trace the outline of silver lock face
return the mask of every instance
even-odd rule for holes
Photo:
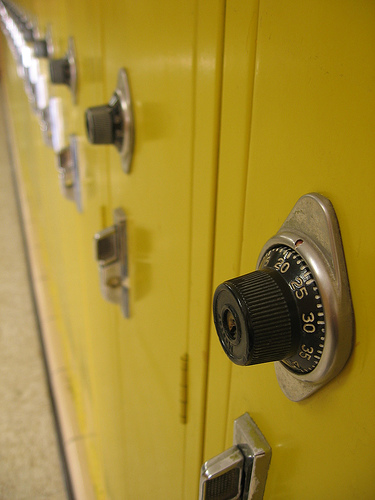
[[[66,148],[65,126],[63,112],[63,103],[61,97],[51,97],[49,101],[49,114],[51,133],[52,143],[52,147],[55,153],[59,153]]]
[[[199,500],[214,500],[218,499],[233,500],[259,500],[263,498],[271,456],[271,448],[259,429],[247,413],[246,413],[234,421],[233,446],[221,454],[204,463],[201,470]]]
[[[36,75],[36,83],[34,84],[35,94],[35,110],[37,114],[44,143],[49,147],[53,147],[49,103],[50,99],[49,84],[49,80],[47,72],[47,66],[45,61],[39,61],[39,67],[40,71],[38,75]]]
[[[220,342],[229,359],[236,364],[246,366],[274,361],[279,384],[285,395],[292,401],[303,400],[321,388],[339,373],[345,365],[352,350],[354,335],[354,317],[342,243],[338,222],[332,205],[328,199],[316,193],[310,193],[299,199],[277,234],[266,243],[260,253],[255,271],[228,280],[218,286],[214,294],[213,307],[214,321]]]
[[[94,236],[95,254],[99,270],[100,286],[103,298],[112,303],[119,304],[123,315],[126,319],[130,316],[129,305],[129,284],[128,267],[127,244],[127,233],[126,216],[122,208],[116,208],[113,213],[114,225],[101,231]]]
[[[306,373],[293,370],[282,362],[275,362],[275,368],[278,382],[285,395],[292,401],[300,401],[314,393],[330,381],[342,370],[350,356],[354,340],[355,323],[349,283],[339,225],[333,206],[328,199],[318,193],[310,193],[299,199],[277,234],[264,245],[257,263],[257,269],[259,269],[265,256],[270,248],[285,246],[296,250],[308,267],[312,274],[302,277],[303,283],[290,282],[289,286],[296,293],[302,296],[303,289],[313,278],[316,283],[317,297],[324,312],[324,324],[319,325],[319,317],[307,314],[302,317],[304,329],[308,332],[314,328],[323,332],[321,347],[306,347],[297,353],[297,358],[303,361],[309,356],[316,361],[314,369]]]
[[[49,104],[49,84],[48,67],[48,63],[44,60],[37,60],[35,63],[35,67],[32,72],[32,80],[35,87],[36,106],[38,110],[42,110],[47,108]]]
[[[129,81],[127,73],[125,69],[121,68],[118,73],[117,86],[110,100],[109,104],[99,106],[91,107],[86,110],[86,128],[89,141],[93,144],[113,144],[119,152],[123,172],[129,174],[134,150],[135,136],[134,118]]]

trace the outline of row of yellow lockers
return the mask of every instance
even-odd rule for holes
[[[18,4],[36,19],[41,29],[50,24],[56,56],[64,56],[70,36],[74,37],[77,55],[78,80],[77,103],[73,104],[69,89],[51,85],[51,94],[63,98],[66,132],[78,135],[83,213],[60,195],[54,152],[44,145],[36,117],[32,113],[9,51],[3,46],[8,96],[15,136],[16,152],[48,277],[49,288],[74,397],[74,401],[97,499],[197,499],[200,464],[230,446],[234,419],[247,411],[254,419],[272,447],[272,458],[264,498],[298,499],[374,498],[375,453],[373,368],[375,363],[374,328],[369,321],[374,302],[375,140],[375,5],[369,1],[207,1],[203,0],[171,2],[102,0],[57,1],[25,0]],[[356,345],[347,367],[334,381],[303,402],[290,402],[279,389],[272,363],[249,367],[233,366],[222,351],[211,320],[212,292],[221,281],[253,270],[262,244],[275,234],[299,196],[316,190],[331,199],[340,222],[356,319]],[[86,108],[107,102],[116,85],[118,69],[127,68],[132,92],[136,140],[131,172],[124,174],[115,147],[90,145],[86,139],[84,116]],[[121,206],[128,216],[128,250],[130,285],[130,317],[126,320],[118,307],[102,299],[92,241],[94,234],[113,223],[112,211]],[[187,381],[187,407],[181,399],[181,384]]]

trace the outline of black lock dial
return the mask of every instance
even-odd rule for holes
[[[74,105],[76,104],[77,84],[78,80],[76,58],[76,53],[74,39],[69,36],[68,43],[68,49],[66,54],[63,58],[55,59],[49,59],[49,66],[51,82],[54,84],[65,85],[69,87],[71,91]],[[52,43],[50,34],[48,34],[47,38],[44,42],[44,48],[40,47],[47,57],[53,50],[51,45]]]
[[[35,39],[34,42],[34,56],[37,58],[48,58],[48,48],[47,41],[44,39]]]
[[[124,135],[124,119],[120,99],[115,91],[108,105],[97,106],[88,108],[86,111],[86,130],[89,141],[94,144],[113,144],[120,150],[122,146]]]
[[[235,363],[241,365],[249,365],[273,361],[280,361],[290,370],[298,374],[306,374],[312,372],[320,361],[324,346],[325,336],[325,324],[323,307],[318,287],[309,267],[296,250],[284,245],[279,245],[268,249],[260,261],[259,270],[222,283],[216,290],[213,304],[215,324],[220,341],[228,357]]]
[[[130,89],[127,73],[125,69],[121,68],[118,74],[117,86],[108,104],[88,108],[85,114],[86,130],[89,141],[93,144],[113,144],[117,149],[120,156],[122,168],[125,173],[129,173],[133,155],[135,139],[135,130],[134,119]]]
[[[51,59],[49,65],[50,63],[50,72],[51,82],[54,84],[61,84],[69,86],[71,81],[71,70],[69,61],[67,57],[59,59]]]

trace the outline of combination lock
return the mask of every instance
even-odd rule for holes
[[[76,57],[76,50],[73,37],[69,37],[68,42],[68,49],[66,54],[63,58],[57,59],[50,59],[49,61],[51,82],[54,84],[65,85],[69,87],[72,95],[73,103],[76,104],[77,98],[77,83],[78,81]],[[50,39],[52,35],[48,34],[47,45],[47,50],[51,43]],[[49,50],[52,51],[51,47]]]
[[[330,202],[322,196],[314,193],[303,196],[297,203],[276,236],[270,239],[263,248],[259,257],[256,271],[224,282],[216,290],[213,303],[214,321],[221,344],[229,359],[236,364],[245,366],[274,361],[280,386],[289,399],[296,401],[304,399],[324,385],[341,371],[350,355],[354,337],[354,318],[343,250],[337,218]]]
[[[135,131],[133,110],[129,82],[127,73],[125,69],[121,68],[118,73],[118,77],[117,86],[108,104],[88,108],[85,114],[86,130],[89,141],[93,144],[111,144],[115,146],[120,156],[123,171],[128,174],[131,166],[134,148],[135,138]]]

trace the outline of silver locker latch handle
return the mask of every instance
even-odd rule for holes
[[[98,263],[99,271],[101,292],[106,301],[120,305],[124,318],[129,318],[129,283],[128,270],[127,247],[127,239],[126,216],[122,208],[116,208],[113,213],[114,219],[114,225],[103,230],[94,235],[94,239],[96,259]]]
[[[79,171],[78,137],[73,134],[70,137],[70,142],[68,146],[57,153],[56,157],[59,182],[62,195],[68,200],[75,202],[79,212],[83,211],[81,191],[81,185]]]
[[[237,500],[259,500],[263,498],[266,481],[271,458],[271,448],[255,423],[246,413],[234,421],[233,447],[203,464],[201,471],[199,495],[199,500],[212,500],[216,499]]]

